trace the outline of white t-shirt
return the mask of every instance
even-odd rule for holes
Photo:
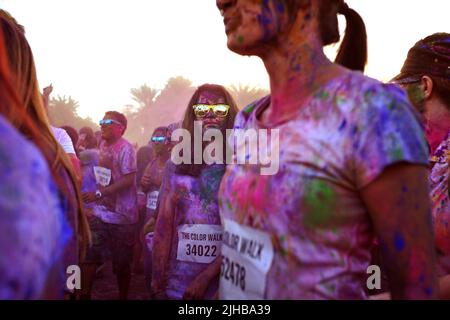
[[[66,153],[71,154],[76,154],[75,151],[72,141],[70,137],[64,129],[58,128],[51,126],[51,128],[55,137],[58,142],[63,148]]]

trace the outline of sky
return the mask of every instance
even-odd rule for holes
[[[169,77],[182,76],[192,80],[194,85],[205,83],[216,83],[224,85],[239,84],[268,88],[268,78],[262,62],[257,57],[245,57],[237,55],[227,49],[223,21],[213,0],[0,0],[0,7],[10,12],[26,29],[26,34],[34,54],[41,88],[53,83],[54,95],[71,96],[80,103],[79,114],[84,117],[89,116],[98,121],[106,110],[115,109],[119,110],[128,104],[134,104],[129,90],[145,83],[157,89],[162,89]],[[419,39],[435,32],[443,31],[450,32],[450,0],[347,0],[348,4],[359,12],[365,21],[369,39],[369,63],[365,74],[383,81],[391,79],[400,69],[410,47]],[[329,47],[326,51],[332,58],[334,49]]]

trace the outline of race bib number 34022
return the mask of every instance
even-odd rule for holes
[[[217,225],[194,224],[196,225],[183,225],[178,228],[178,243],[177,260],[200,263],[210,263],[216,259],[220,254],[223,232],[222,226]]]
[[[267,274],[271,266],[274,254],[273,246],[269,234],[252,228],[240,225],[234,221],[225,219],[224,222],[224,240],[222,246],[222,260],[220,284],[220,299],[229,300],[255,300],[264,299]]]

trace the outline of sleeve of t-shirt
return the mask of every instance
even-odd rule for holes
[[[57,128],[53,130],[55,137],[66,153],[71,154],[76,154],[75,151],[72,141],[70,137],[65,130],[60,128]]]
[[[122,175],[126,175],[137,172],[136,154],[134,149],[130,144],[126,144],[122,149],[121,151],[120,158],[120,168]]]
[[[420,123],[418,115],[410,104],[404,92],[396,86],[377,84],[364,92],[364,98],[358,114],[358,118],[355,122],[353,133],[352,155],[355,172],[356,186],[359,190],[366,186],[376,179],[388,166],[398,163],[403,162],[428,166],[428,153],[429,153],[423,129]]]
[[[2,134],[0,141],[0,272],[0,299],[37,299],[42,298],[42,294],[48,279],[48,274],[54,265],[61,259],[65,245],[69,237],[72,233],[65,218],[57,192],[56,188],[45,160],[35,146],[30,144],[11,127],[0,120],[0,130]]]

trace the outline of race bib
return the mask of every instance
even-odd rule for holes
[[[215,225],[205,225],[197,224],[195,225],[183,225],[178,228],[178,243],[177,260],[200,263],[210,263],[216,259],[220,254],[223,230],[221,226]]]
[[[111,170],[109,169],[97,166],[94,166],[94,172],[96,180],[96,183],[104,187],[108,186],[110,184],[112,173],[111,175]]]
[[[222,260],[220,284],[220,299],[229,300],[255,300],[264,299],[266,283],[266,277],[273,261],[274,251],[272,243],[269,234],[252,228],[240,225],[234,221],[225,219],[224,222],[224,232],[222,250]]]
[[[159,193],[159,191],[154,191],[149,193],[148,192],[147,199],[147,204],[146,206],[148,209],[155,210],[157,206],[157,202]]]

